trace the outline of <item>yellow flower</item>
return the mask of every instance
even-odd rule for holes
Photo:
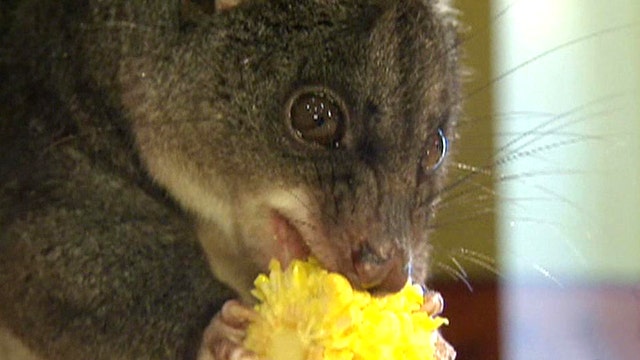
[[[265,359],[274,360],[367,360],[386,359],[429,360],[434,359],[434,333],[440,325],[448,323],[445,318],[433,318],[420,309],[423,303],[422,289],[416,285],[408,284],[398,293],[382,297],[373,297],[369,293],[354,290],[346,278],[339,274],[329,272],[321,268],[316,261],[293,261],[284,272],[279,263],[273,259],[270,265],[270,274],[257,276],[253,293],[260,302],[255,308],[259,315],[257,320],[250,325],[244,345]]]

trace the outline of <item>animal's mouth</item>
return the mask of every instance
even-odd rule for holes
[[[270,220],[275,242],[273,257],[280,261],[283,266],[288,265],[293,259],[305,259],[311,254],[311,250],[299,228],[303,224],[295,224],[295,221],[276,210],[272,210]]]
[[[317,258],[327,270],[343,274],[352,284],[356,288],[378,294],[394,293],[400,290],[407,282],[410,272],[403,252],[391,242],[377,243],[373,244],[365,238],[359,241],[352,239],[348,242],[349,246],[340,250],[336,249],[329,252],[323,249],[330,247],[334,249],[333,245],[319,246],[325,238],[315,225],[314,221],[309,222],[309,217],[302,214],[280,211],[272,208],[270,216],[271,233],[275,239],[270,247],[270,257],[276,259],[285,267],[295,259],[305,260],[311,255]],[[365,230],[359,234],[366,234]]]

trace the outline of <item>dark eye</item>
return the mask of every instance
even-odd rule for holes
[[[442,163],[447,150],[447,140],[442,130],[438,129],[437,131],[430,135],[427,139],[426,147],[426,151],[421,160],[421,164],[423,171],[427,172],[432,171],[438,168]]]
[[[290,103],[289,114],[290,125],[296,135],[304,141],[328,147],[336,148],[340,146],[340,141],[344,135],[346,118],[343,110],[343,106],[335,96],[325,90],[319,89],[302,92],[294,96]]]

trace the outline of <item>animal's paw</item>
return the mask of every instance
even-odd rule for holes
[[[444,300],[439,292],[427,290],[424,295],[424,302],[422,308],[422,310],[426,312],[431,316],[436,316],[442,313],[444,309]],[[440,360],[454,360],[456,357],[456,351],[442,336],[440,332],[437,332],[435,342],[435,359]]]
[[[426,290],[423,297],[424,301],[422,307],[422,311],[424,311],[431,316],[438,316],[443,312],[444,308],[444,300],[442,296],[439,292],[430,290]]]
[[[455,360],[457,354],[453,346],[448,343],[442,336],[439,331],[436,334],[437,337],[435,341],[435,354],[434,358],[438,360]]]
[[[236,300],[230,300],[225,303],[220,311],[212,320],[205,330],[201,346],[199,351],[198,360],[258,360],[259,358],[251,352],[243,348],[242,344],[246,334],[246,329],[249,323],[255,318],[256,314],[252,309],[242,304]]]

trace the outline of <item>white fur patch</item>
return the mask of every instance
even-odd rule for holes
[[[43,360],[35,355],[18,339],[5,328],[0,327],[0,360]]]

